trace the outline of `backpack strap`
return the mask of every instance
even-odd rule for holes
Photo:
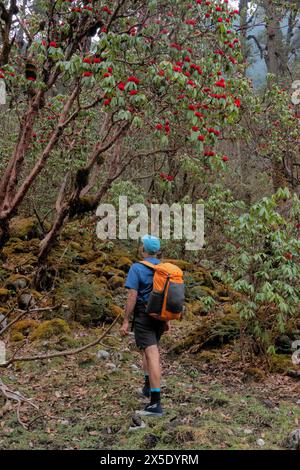
[[[156,267],[157,266],[151,263],[152,262],[144,261],[140,261],[137,263],[144,265],[148,267],[154,271],[155,271]]]

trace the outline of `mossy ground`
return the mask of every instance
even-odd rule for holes
[[[237,359],[236,346],[232,345],[223,349],[192,355],[186,353],[173,357],[163,352],[163,403],[165,414],[161,419],[145,418],[146,428],[133,431],[128,430],[135,410],[144,406],[144,401],[136,395],[143,379],[142,373],[133,369],[132,364],[140,365],[140,358],[134,347],[132,337],[123,341],[119,336],[116,328],[97,349],[106,349],[112,356],[107,360],[97,359],[95,349],[71,358],[57,358],[50,361],[22,363],[16,364],[10,369],[1,371],[2,380],[14,390],[19,390],[41,407],[38,413],[24,405],[21,414],[23,420],[28,423],[35,417],[40,416],[30,427],[29,431],[22,428],[17,420],[15,409],[5,411],[1,419],[0,448],[5,449],[178,449],[257,449],[257,438],[265,439],[265,449],[281,449],[283,440],[291,430],[299,426],[300,406],[296,403],[300,393],[299,382],[281,374],[267,374],[263,382],[243,381],[245,368]],[[84,336],[77,335],[77,345],[86,343],[94,338],[100,329],[85,331]],[[106,362],[113,362],[118,367],[114,373],[106,367]],[[174,326],[173,334],[180,335],[180,327]],[[165,346],[171,341],[165,337]],[[0,413],[3,405],[0,397]]]

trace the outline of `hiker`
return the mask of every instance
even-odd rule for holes
[[[158,347],[161,336],[164,332],[169,330],[169,322],[157,320],[146,313],[146,306],[153,287],[153,277],[154,273],[151,268],[140,263],[134,263],[129,270],[126,281],[125,286],[128,290],[128,295],[125,310],[125,314],[123,324],[121,328],[121,334],[125,336],[129,333],[129,326],[130,320],[133,316],[133,322],[132,327],[134,332],[136,344],[142,355],[144,375],[144,385],[142,389],[142,395],[150,399],[150,403],[146,406],[144,410],[138,412],[139,415],[146,416],[162,416],[163,412],[160,401],[160,384],[161,378],[160,359],[160,355]],[[156,265],[161,262],[156,258],[160,248],[160,241],[156,236],[146,235],[142,239],[142,246],[139,247],[140,254],[144,260]]]

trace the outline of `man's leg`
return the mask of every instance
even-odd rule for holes
[[[163,412],[160,402],[160,384],[161,376],[160,361],[160,357],[159,350],[157,345],[150,345],[145,350],[145,355],[150,378],[151,392],[151,399],[150,404],[147,405],[144,410],[136,412],[142,416],[162,416]]]
[[[151,389],[152,388],[160,388],[161,373],[160,364],[160,357],[159,350],[157,345],[153,345],[146,348],[145,351],[146,364],[147,364],[150,380]]]

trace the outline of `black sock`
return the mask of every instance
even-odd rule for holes
[[[150,381],[149,376],[150,375],[146,374],[144,376],[144,385],[148,388],[150,388]]]
[[[160,404],[160,388],[151,388],[151,401],[150,403],[151,405],[156,404]]]

